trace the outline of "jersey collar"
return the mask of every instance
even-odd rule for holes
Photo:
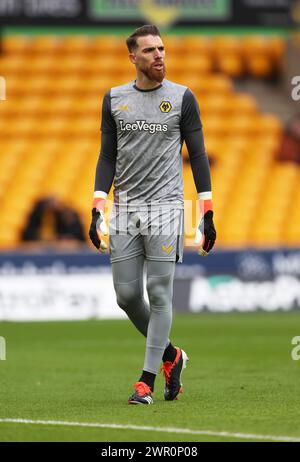
[[[161,88],[162,87],[162,83],[158,86],[154,88],[150,89],[141,89],[136,86],[136,81],[134,81],[134,85],[133,86],[137,91],[144,92],[150,92],[155,91]]]

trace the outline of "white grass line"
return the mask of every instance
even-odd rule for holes
[[[3,418],[0,419],[0,423],[13,423],[22,424],[54,426],[64,426],[77,427],[94,428],[117,429],[125,430],[148,431],[166,433],[187,434],[192,435],[225,437],[229,438],[262,440],[286,442],[300,442],[300,437],[269,435],[250,434],[238,433],[232,433],[224,431],[216,432],[218,431],[198,430],[181,428],[163,427],[141,426],[131,425],[91,423],[64,421],[52,421],[21,419]]]

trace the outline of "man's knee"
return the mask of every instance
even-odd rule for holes
[[[163,307],[170,307],[172,300],[172,295],[173,289],[172,291],[171,277],[167,273],[167,275],[156,277],[149,276],[147,282],[147,290],[150,303],[152,306]]]
[[[126,311],[130,310],[132,311],[137,303],[137,301],[141,299],[142,294],[137,284],[135,282],[133,283],[119,284],[115,284],[115,290],[119,307]]]

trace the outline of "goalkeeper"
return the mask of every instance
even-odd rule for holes
[[[136,30],[126,41],[130,59],[136,69],[136,80],[111,89],[104,97],[102,107],[102,133],[101,150],[96,170],[95,188],[90,231],[90,237],[96,248],[105,251],[106,246],[101,236],[107,234],[104,212],[106,199],[114,181],[114,202],[109,225],[109,244],[114,286],[118,305],[126,312],[130,320],[146,339],[146,353],[141,375],[134,386],[134,392],[129,399],[129,404],[152,404],[155,379],[161,362],[165,380],[164,398],[168,401],[173,401],[182,390],[181,375],[188,359],[186,352],[170,343],[169,336],[172,320],[172,305],[173,283],[176,262],[182,262],[184,233],[183,226],[183,182],[181,149],[184,139],[187,147],[195,184],[198,193],[201,220],[197,229],[195,242],[199,244],[199,253],[204,256],[212,249],[216,238],[213,217],[210,169],[205,149],[198,105],[193,94],[188,88],[165,79],[165,51],[159,31],[155,26],[147,25]],[[143,269],[146,261],[147,289],[150,305],[145,302],[143,290]]]

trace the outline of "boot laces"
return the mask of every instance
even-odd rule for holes
[[[161,367],[160,372],[162,371],[163,373],[167,384],[169,384],[171,376],[171,372],[173,367],[173,363],[168,361],[167,361],[163,363]]]
[[[151,393],[151,390],[149,386],[143,382],[137,382],[134,386],[139,396],[143,396],[149,393]]]

